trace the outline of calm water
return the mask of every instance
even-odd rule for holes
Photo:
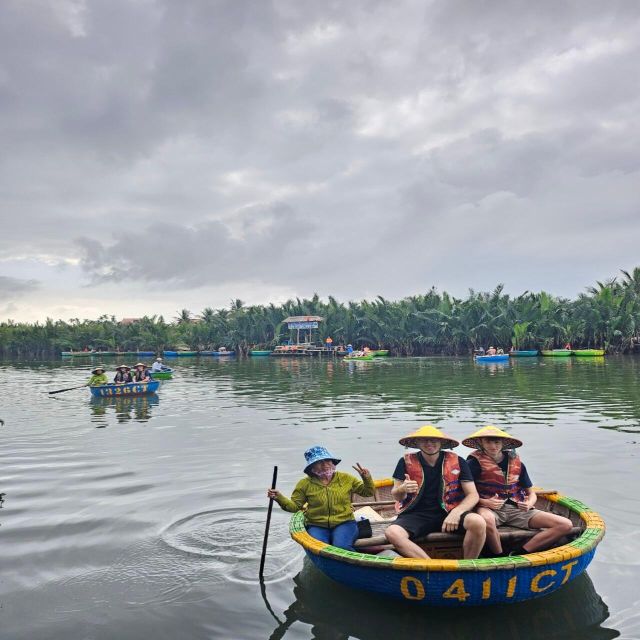
[[[260,358],[249,360],[177,360],[175,379],[163,383],[157,397],[94,402],[86,389],[50,396],[44,392],[84,382],[90,368],[86,362],[0,362],[0,416],[7,423],[0,431],[0,492],[5,493],[0,515],[0,639],[256,638],[317,639],[414,637],[454,639],[639,638],[640,518],[636,488],[640,480],[640,400],[638,392],[640,360],[631,357],[594,360],[523,359],[508,365],[476,365],[465,359],[393,359],[356,363]],[[402,450],[397,439],[425,422],[435,422],[458,438],[487,423],[510,427],[526,443],[522,453],[535,483],[577,497],[602,514],[609,529],[587,574],[552,595],[530,603],[460,611],[419,608],[355,592],[331,582],[310,565],[287,534],[288,514],[274,509],[263,595],[257,577],[266,510],[265,492],[275,463],[279,466],[279,487],[288,493],[302,474],[304,448],[321,442],[342,458],[344,471],[358,460],[378,477],[389,477]]]

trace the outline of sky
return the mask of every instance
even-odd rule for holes
[[[281,303],[291,297],[332,296],[344,302],[382,296],[393,300],[437,288],[461,297],[502,284],[510,294],[542,290],[572,299],[591,285],[640,265],[640,73],[640,3],[624,1],[360,0],[2,0],[0,10],[0,321],[142,316],[225,307],[238,298],[249,304]]]

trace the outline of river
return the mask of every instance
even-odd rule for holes
[[[0,636],[1,640],[142,639],[367,639],[408,637],[456,639],[639,638],[640,514],[635,488],[640,483],[640,397],[638,391],[640,359],[623,356],[591,359],[519,359],[505,365],[477,365],[467,358],[380,359],[370,362],[219,358],[175,359],[176,376],[162,384],[157,396],[91,401],[87,388],[49,396],[46,391],[83,384],[93,361],[2,361],[0,370],[0,492],[4,495],[0,510]],[[383,599],[337,585],[318,572],[288,535],[288,515],[276,507],[273,512],[263,591],[257,579],[267,505],[265,493],[275,464],[279,466],[278,487],[288,494],[302,474],[304,448],[321,443],[343,460],[340,468],[347,471],[358,461],[378,478],[390,476],[403,450],[397,439],[426,423],[435,423],[459,440],[486,423],[509,429],[525,443],[521,453],[535,484],[579,499],[603,515],[608,530],[587,573],[550,596],[531,602],[487,608],[442,610]],[[115,363],[106,361],[111,377]]]

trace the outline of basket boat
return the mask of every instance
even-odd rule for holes
[[[174,370],[172,368],[168,368],[160,371],[150,371],[150,375],[152,379],[157,380],[165,380],[172,379],[172,375]]]
[[[605,355],[605,349],[579,349],[573,351],[573,354],[578,357],[600,357]]]
[[[388,357],[389,355],[389,350],[373,350],[372,353],[373,357]]]
[[[542,356],[549,357],[564,357],[571,356],[574,352],[568,349],[554,349],[552,350],[542,350],[541,352]]]
[[[345,356],[344,359],[346,361],[370,361],[374,359],[374,356],[371,354],[367,355],[357,356]]]
[[[351,587],[418,604],[434,606],[472,606],[525,601],[552,593],[584,572],[594,555],[597,545],[604,535],[605,526],[601,517],[579,501],[554,492],[538,491],[537,508],[554,512],[571,519],[574,525],[571,536],[566,543],[548,550],[519,556],[462,560],[462,535],[433,533],[418,542],[430,556],[429,560],[373,555],[388,546],[383,531],[393,520],[372,524],[373,538],[356,540],[356,552],[340,549],[311,537],[305,529],[303,511],[296,512],[290,520],[290,537],[302,546],[315,566],[332,579]],[[390,492],[393,480],[377,480],[374,500],[354,496],[354,507],[370,506],[386,519],[393,516],[393,503]],[[517,541],[521,544],[536,532],[507,527],[499,529],[505,551]]]
[[[89,386],[92,396],[107,398],[112,397],[129,396],[144,395],[154,393],[158,390],[160,382],[156,380],[146,382],[119,384],[111,384],[96,386]]]
[[[509,354],[497,354],[494,355],[475,356],[475,360],[480,363],[485,362],[501,362],[508,361],[509,357]]]
[[[267,356],[271,355],[271,350],[250,350],[249,353],[250,356],[259,356],[257,357],[263,356]]]
[[[534,357],[538,355],[538,350],[515,350],[511,351],[507,354],[511,357]]]

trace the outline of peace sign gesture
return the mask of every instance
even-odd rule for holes
[[[356,462],[356,465],[353,465],[353,469],[357,471],[362,478],[365,478],[370,476],[370,471],[367,469],[361,466],[360,463]]]

